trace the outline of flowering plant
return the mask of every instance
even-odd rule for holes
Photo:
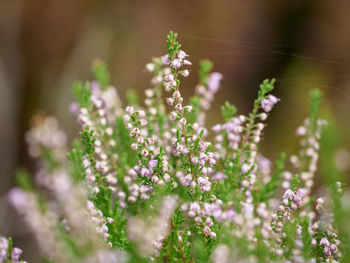
[[[175,33],[169,32],[166,43],[168,51],[163,57],[153,59],[145,68],[153,75],[151,82],[152,88],[145,90],[146,98],[142,106],[135,95],[129,96],[129,104],[124,111],[115,88],[109,85],[109,76],[104,63],[98,61],[94,67],[95,82],[74,83],[73,90],[77,100],[70,108],[81,125],[80,140],[73,143],[73,149],[67,154],[66,137],[54,118],[41,115],[36,116],[26,137],[30,155],[37,160],[39,167],[33,183],[23,170],[17,174],[19,187],[11,189],[8,198],[32,230],[46,262],[287,262],[342,262],[341,239],[333,225],[332,207],[327,200],[332,200],[339,208],[343,187],[339,181],[331,187],[329,198],[314,198],[311,193],[316,172],[321,129],[327,122],[317,117],[322,93],[316,89],[311,92],[309,116],[296,131],[301,138],[300,152],[290,157],[291,165],[286,165],[287,156],[283,152],[274,164],[260,153],[258,148],[268,115],[279,100],[272,93],[275,80],[265,80],[261,85],[251,113],[246,116],[237,114],[236,108],[227,101],[221,109],[223,120],[210,129],[205,128],[205,118],[215,95],[221,85],[222,74],[212,71],[213,64],[207,60],[200,61],[199,80],[195,94],[186,104],[181,94],[181,79],[189,76],[190,57],[182,50]],[[2,238],[0,244],[0,262],[19,262],[21,250],[12,246],[12,241]]]

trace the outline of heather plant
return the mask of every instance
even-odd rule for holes
[[[275,80],[266,80],[261,84],[251,114],[239,115],[236,108],[227,101],[221,108],[222,121],[210,128],[205,128],[205,117],[221,84],[222,74],[212,71],[213,65],[209,60],[201,60],[195,94],[186,102],[181,94],[181,79],[190,76],[189,55],[182,50],[175,33],[170,32],[166,39],[168,53],[147,64],[146,69],[152,75],[151,88],[145,90],[145,100],[142,104],[135,93],[129,93],[127,106],[123,107],[115,88],[109,85],[110,76],[103,62],[97,61],[92,68],[96,80],[89,82],[77,82],[72,86],[76,101],[69,106],[81,127],[80,137],[68,151],[66,137],[55,118],[41,114],[34,116],[31,129],[26,134],[30,155],[35,159],[38,169],[32,181],[23,169],[17,173],[18,186],[10,191],[9,200],[32,231],[38,243],[45,262],[296,262],[346,262],[346,248],[340,241],[347,238],[338,233],[341,219],[346,213],[342,204],[343,184],[333,179],[328,195],[315,197],[313,193],[322,131],[327,122],[318,116],[322,95],[318,89],[311,91],[308,118],[295,130],[300,139],[300,151],[289,157],[283,152],[273,163],[259,152],[259,145],[268,116],[280,99],[271,94],[274,88]],[[14,248],[11,239],[0,238],[0,262],[20,262],[21,249]]]

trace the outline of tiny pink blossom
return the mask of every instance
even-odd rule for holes
[[[166,65],[169,65],[170,64],[170,60],[168,54],[165,55],[161,57],[162,59],[162,63]]]
[[[214,133],[219,133],[222,129],[222,128],[221,124],[216,124],[216,125],[212,127],[212,131],[216,132]]]
[[[182,67],[181,66],[181,60],[179,59],[174,59],[171,63],[171,67],[176,68]]]
[[[216,93],[220,87],[220,81],[222,80],[223,76],[221,73],[216,72],[212,72],[209,76],[208,79],[207,84],[208,82],[208,90],[212,93]]]
[[[212,177],[212,178],[214,181],[218,181],[223,180],[227,178],[227,175],[221,172],[219,172],[215,173]]]
[[[286,190],[283,196],[284,200],[285,199],[293,200],[295,196],[292,190],[291,189],[287,189],[289,190]]]
[[[183,59],[188,56],[184,51],[180,50],[178,53],[178,55],[177,55],[179,59]]]
[[[325,237],[323,237],[320,241],[320,247],[322,244],[326,247],[329,247],[330,245],[330,244],[327,238]]]
[[[266,112],[270,112],[275,104],[279,101],[281,100],[276,97],[272,95],[269,95],[267,99],[264,99],[261,101],[261,105],[264,111]]]

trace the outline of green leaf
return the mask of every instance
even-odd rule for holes
[[[298,223],[294,222],[287,221],[283,229],[283,230],[285,233],[286,234],[284,238],[284,244],[286,247],[285,251],[285,255],[287,259],[291,257],[292,256],[292,252],[295,246],[296,234],[297,226],[297,224]]]
[[[309,231],[309,217],[303,217],[301,221],[302,233],[303,251],[304,257],[305,259],[309,259],[312,257],[311,252],[312,248],[311,241],[312,243],[312,238]]]
[[[84,151],[86,154],[93,155],[94,153],[94,148],[95,150],[94,144],[95,140],[96,140],[94,136],[94,132],[91,130],[90,132],[90,127],[88,126],[87,125],[81,133],[80,131],[81,141],[81,142],[84,146]]]
[[[21,188],[26,191],[34,191],[35,188],[32,180],[30,176],[26,170],[21,168],[19,169],[17,169],[15,175],[16,184]]]
[[[104,90],[108,87],[110,79],[110,75],[107,69],[107,68],[106,64],[102,61],[98,60],[97,59],[94,63],[92,70],[95,78],[100,85],[100,87],[103,91]]]
[[[221,107],[221,109],[222,115],[225,121],[229,121],[232,117],[234,117],[237,112],[237,108],[233,105],[232,105],[228,102],[226,101],[224,106]]]
[[[73,146],[73,148],[71,152],[67,154],[67,157],[69,161],[68,163],[71,170],[71,174],[74,180],[76,181],[80,181],[84,179],[85,177],[85,170],[83,167],[82,162],[83,152],[81,143],[78,141],[74,141]]]
[[[294,191],[296,191],[300,185],[300,178],[298,174],[294,176],[291,180],[291,189]]]
[[[87,81],[84,85],[82,82],[75,82],[72,87],[73,93],[78,103],[81,108],[88,108],[89,105],[91,100],[91,94],[90,85]]]
[[[170,59],[174,57],[180,49],[181,45],[177,42],[177,33],[170,31],[167,37],[166,46],[167,44],[168,50],[168,55]]]
[[[11,237],[9,237],[8,240],[7,256],[10,260],[11,256],[13,248],[13,241]]]
[[[126,93],[126,99],[128,104],[131,105],[139,105],[139,97],[135,89],[128,89]]]
[[[198,73],[201,86],[202,85],[207,85],[207,80],[208,76],[211,71],[213,67],[213,63],[209,60],[205,59],[206,60],[201,60],[199,64],[199,68],[200,68]]]
[[[315,89],[310,91],[310,97],[309,106],[309,110],[308,110],[310,121],[310,125],[313,133],[315,131],[317,127],[317,116],[319,112],[321,101],[322,103],[322,93],[319,89]]]
[[[270,79],[272,80],[267,79],[266,78],[260,86],[260,91],[258,92],[260,92],[264,95],[272,91],[274,88],[275,79]],[[260,98],[260,93],[259,96]]]

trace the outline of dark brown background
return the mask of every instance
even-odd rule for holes
[[[1,0],[0,5],[0,121],[1,128],[0,139],[0,229],[6,234],[14,234],[16,244],[27,249],[24,257],[35,262],[38,257],[29,249],[34,246],[27,232],[11,209],[6,206],[6,193],[13,183],[13,175],[15,168],[23,165],[33,170],[33,165],[27,154],[23,136],[31,116],[41,108],[50,115],[56,115],[71,139],[76,135],[77,127],[74,118],[68,111],[68,105],[73,99],[70,90],[72,82],[77,79],[91,79],[90,66],[95,57],[107,61],[112,77],[112,84],[116,86],[121,97],[125,99],[125,90],[136,87],[140,92],[149,86],[149,75],[144,72],[144,66],[151,58],[165,53],[165,37],[170,29],[179,33],[183,49],[191,55],[192,67],[192,78],[184,81],[183,91],[187,97],[192,94],[196,79],[197,63],[200,58],[209,58],[215,63],[215,70],[224,73],[223,88],[215,100],[215,104],[209,114],[209,124],[215,124],[220,104],[227,100],[235,104],[243,114],[248,112],[256,95],[259,83],[265,78],[275,77],[277,81],[276,93],[282,100],[270,118],[263,145],[263,152],[273,159],[280,150],[291,152],[297,148],[297,140],[294,136],[295,129],[305,117],[308,98],[308,90],[317,87],[325,92],[324,111],[336,121],[340,140],[349,150],[350,70],[350,21],[349,16],[350,2],[345,0],[294,0],[276,1],[190,0],[167,1],[163,0],[123,1],[101,0],[62,0],[58,1],[38,0]]]

